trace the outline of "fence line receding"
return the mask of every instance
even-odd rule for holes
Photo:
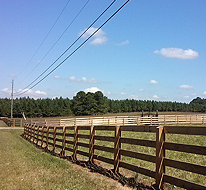
[[[127,126],[121,125],[111,126],[96,126],[92,121],[89,126],[78,126],[75,122],[75,126],[42,126],[30,123],[25,124],[24,131],[24,137],[35,144],[51,151],[64,155],[71,155],[74,159],[78,159],[78,155],[84,156],[88,158],[88,161],[93,162],[95,159],[112,165],[114,172],[118,172],[121,167],[150,177],[156,179],[156,184],[160,189],[165,182],[180,187],[187,189],[206,189],[206,186],[172,176],[168,175],[166,171],[166,167],[170,167],[202,175],[206,178],[206,166],[170,159],[166,155],[167,150],[182,152],[206,156],[206,146],[202,146],[181,144],[166,141],[166,134],[176,134],[195,135],[206,136],[206,127],[180,126],[132,126],[134,125]],[[121,158],[123,157],[127,157],[149,162],[154,164],[154,170],[149,169],[141,166],[129,163]],[[135,145],[147,147],[154,149],[156,153],[152,155],[126,149],[121,145],[135,146]],[[137,133],[148,133],[152,135],[154,140],[149,140],[126,137],[123,134],[127,132]],[[113,156],[108,157],[107,154],[97,154],[97,152],[105,152]]]

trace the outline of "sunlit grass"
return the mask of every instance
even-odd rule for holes
[[[117,182],[109,179],[103,176],[92,174],[88,170],[78,166],[74,165],[70,162],[51,155],[37,148],[29,142],[24,139],[20,136],[23,132],[23,130],[0,130],[0,177],[1,180],[0,185],[0,189],[4,190],[17,189],[21,190],[40,189],[63,189],[61,190],[70,189],[89,189],[87,190],[96,189],[120,189],[123,187]]]

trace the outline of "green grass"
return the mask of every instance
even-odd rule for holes
[[[172,151],[167,150],[166,152],[167,158],[197,164],[206,166],[206,156],[194,154]],[[185,135],[167,134],[167,141],[176,143],[185,144],[204,146],[206,146],[206,136]],[[173,168],[167,167],[166,170],[167,174],[176,177],[190,181],[199,184],[206,185],[206,176],[201,175]],[[142,139],[152,140],[155,141],[156,139],[156,133],[136,132],[129,132],[123,131],[122,136],[127,138]],[[122,156],[122,161],[138,166],[149,169],[155,171],[155,163],[144,161],[138,159],[132,158],[126,156]],[[122,144],[122,149],[138,152],[156,156],[156,152],[155,148],[146,147],[134,145]],[[155,182],[155,180],[141,174],[129,173],[133,177],[138,176],[139,179],[144,180],[148,180],[151,182]],[[108,131],[96,131],[97,135],[114,137],[114,132]],[[113,154],[107,152],[95,150],[95,154],[107,157],[113,159]],[[95,144],[110,147],[114,147],[114,143],[110,142],[96,141]],[[126,175],[128,174],[124,169],[120,169],[121,172]],[[83,142],[88,143],[88,139],[82,139],[79,141]],[[89,131],[78,131],[84,134],[89,134]],[[78,147],[82,150],[88,152],[88,150],[82,147]],[[170,185],[169,188],[173,188]],[[113,167],[111,164],[111,168]]]
[[[0,165],[0,189],[4,190],[11,189],[27,190],[36,189],[65,189],[82,189],[86,190],[97,189],[122,189],[123,187],[116,181],[109,179],[106,177],[98,174],[94,174],[85,169],[74,164],[70,162],[51,155],[42,151],[24,139],[20,136],[23,132],[23,130],[10,130],[0,130],[0,156],[1,160]]]
[[[7,123],[4,123],[1,119],[0,122],[0,127],[9,127],[5,124]]]

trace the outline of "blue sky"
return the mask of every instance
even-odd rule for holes
[[[163,0],[132,0],[91,39],[57,69],[44,80],[32,89],[19,96],[18,95],[26,87],[58,58],[106,8],[113,0],[69,0],[58,1],[54,0],[32,0],[28,1],[18,0],[12,1],[0,0],[0,65],[1,69],[0,82],[0,98],[10,97],[11,91],[11,82],[14,78],[14,97],[27,96],[35,98],[73,97],[78,91],[93,92],[100,90],[110,99],[132,99],[166,101],[188,102],[197,97],[206,98],[206,11],[206,0],[200,0]],[[81,37],[79,41],[58,61],[54,64],[53,68],[80,45],[90,34],[102,25],[126,0],[117,0],[101,19]],[[75,17],[85,4],[87,4],[77,18],[71,23]],[[60,39],[48,54],[47,53],[59,38]]]

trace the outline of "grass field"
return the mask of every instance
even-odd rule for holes
[[[83,168],[64,160],[62,160],[47,153],[43,152],[30,143],[26,141],[20,136],[23,132],[23,130],[0,130],[0,155],[1,159],[0,166],[0,176],[1,180],[0,185],[0,189],[96,189],[122,189],[127,188],[122,186],[117,182],[104,176],[98,174],[94,174]],[[206,146],[206,136],[175,135],[173,134],[168,134],[167,137],[168,142]],[[206,165],[206,156],[204,156],[167,150],[167,157],[173,159],[202,165]],[[206,176],[196,174],[168,167],[166,168],[167,174],[201,184],[206,185]],[[146,139],[155,141],[155,133],[122,132],[122,137],[133,138]],[[123,161],[155,171],[155,164],[148,162],[123,156],[122,159]],[[134,145],[129,145],[123,144],[123,149],[154,155],[155,155],[155,149],[151,148]],[[144,176],[131,173],[121,169],[121,172],[126,175],[128,174],[141,180],[149,180],[149,182],[154,183],[154,180]],[[96,150],[95,154],[107,157],[113,159],[113,154],[106,152]],[[97,131],[97,135],[106,136],[114,136],[114,132],[104,131]],[[95,144],[104,146],[113,147],[115,144],[108,142],[96,141]],[[88,139],[79,139],[80,142],[90,143]],[[89,131],[80,131],[79,133],[89,135]],[[88,152],[88,148],[79,147],[79,149]],[[171,186],[168,186],[169,189],[175,189]],[[74,140],[72,138],[68,140]]]
[[[60,158],[53,156],[38,149],[35,146],[28,142],[20,136],[23,132],[23,130],[0,130],[0,178],[1,180],[0,185],[0,189],[3,190],[17,189],[21,190],[42,189],[56,189],[54,190],[63,189],[76,189],[92,190],[95,189],[129,189],[126,187],[124,187],[116,181],[113,180],[99,174],[95,174],[88,171],[88,170],[64,160],[61,160]]]
[[[200,155],[181,152],[166,150],[167,159],[168,158],[175,160],[197,164],[206,166],[206,156]],[[167,134],[167,142],[171,142],[176,143],[194,145],[205,146],[206,140],[206,136],[185,135]],[[178,169],[167,167],[166,170],[167,174],[176,177],[190,181],[199,184],[206,185],[206,176],[185,171]],[[122,137],[138,139],[152,140],[155,141],[156,137],[155,133],[150,133],[142,132],[144,133],[136,132],[127,132],[122,132]],[[134,145],[123,144],[121,149],[153,155],[156,156],[156,150],[153,148]],[[155,171],[155,164],[150,162],[144,161],[138,159],[132,158],[126,156],[122,156],[122,160],[125,162]],[[133,173],[133,177],[137,177],[142,180],[149,180],[151,185],[155,180],[140,174]],[[113,159],[113,153],[111,153],[95,150],[95,154],[107,157]],[[114,137],[114,132],[108,131],[97,131],[97,135],[104,136],[109,136]],[[95,144],[110,147],[114,147],[113,143],[100,141],[96,141]],[[84,134],[88,134],[89,136],[89,131],[80,131],[79,133]],[[79,147],[79,149],[88,152],[88,149],[83,147]],[[81,142],[89,143],[89,141],[85,139],[80,139]],[[174,189],[172,185],[167,185],[167,189]],[[121,173],[124,173],[124,169],[120,169]],[[177,189],[179,188],[174,188]]]

